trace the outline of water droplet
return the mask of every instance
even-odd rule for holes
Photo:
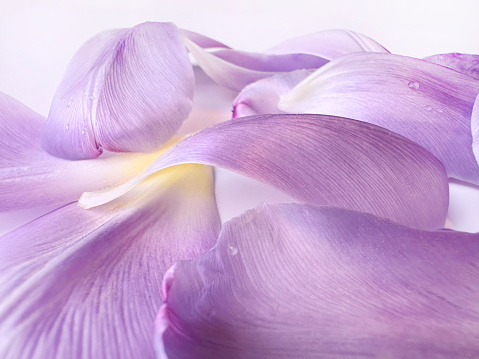
[[[432,106],[428,105],[424,107],[426,108],[425,109],[428,111],[432,111]]]
[[[66,130],[69,130],[69,126],[67,123],[65,126]]]
[[[72,105],[73,101],[71,100],[67,103],[67,107],[70,107]]]
[[[94,96],[89,96],[90,101],[91,100],[94,100]]]
[[[413,90],[416,91],[419,89],[419,83],[415,81],[411,81],[408,83],[408,87]]]
[[[82,130],[81,133],[83,135],[85,135],[86,131],[85,133],[85,130]]]
[[[238,253],[238,249],[232,245],[230,245],[232,244],[228,245],[228,250],[230,255],[233,256],[237,254]]]
[[[444,111],[442,109],[438,108],[437,110],[439,113],[443,113]]]

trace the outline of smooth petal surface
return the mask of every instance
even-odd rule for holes
[[[153,339],[153,322],[161,302],[161,279],[167,268],[180,259],[194,258],[215,244],[221,225],[215,203],[211,168],[197,165],[189,165],[171,169],[151,177],[138,186],[125,197],[101,207],[90,210],[83,210],[75,204],[68,205],[42,217],[0,238],[0,355],[1,359],[61,359],[70,358],[113,359],[154,358]]]
[[[448,53],[446,54],[439,54],[424,58],[424,60],[453,69],[457,71],[472,77],[479,80],[479,55],[466,54],[456,53]]]
[[[443,166],[435,157],[416,144],[387,130],[366,123],[329,116],[311,115],[270,115],[236,119],[210,127],[179,142],[137,177],[119,186],[93,193],[85,193],[78,202],[87,208],[105,203],[125,193],[148,176],[163,169],[180,164],[197,163],[221,167],[273,185],[301,201],[313,204],[326,204],[371,213],[417,228],[441,228],[444,224],[448,203],[448,185]]]
[[[2,140],[0,144],[0,211],[5,211],[53,205],[61,205],[78,200],[84,191],[92,191],[104,188],[115,183],[120,183],[138,174],[156,159],[161,151],[151,154],[121,154],[104,156],[94,161],[69,161],[54,157],[42,150],[41,145],[41,138],[45,125],[45,119],[41,116],[8,95],[0,93],[0,130],[2,134]]]
[[[381,126],[408,138],[432,152],[445,166],[448,176],[475,184],[479,184],[479,168],[472,151],[471,114],[474,101],[479,91],[479,81],[447,68],[421,60],[390,54],[371,54],[363,53],[349,55],[331,62],[311,75],[280,100],[279,109],[291,113],[321,113],[352,118]]]
[[[278,109],[278,104],[282,95],[284,95],[291,91],[294,87],[312,73],[312,70],[299,70],[288,73],[280,74],[262,79],[245,87],[236,98],[233,103],[233,118],[265,114],[278,114],[284,112]]]
[[[214,52],[208,52],[194,42],[184,38],[185,45],[207,75],[219,84],[234,90],[239,91],[245,86],[260,79],[284,72],[287,72],[299,69],[315,69],[323,65],[328,61],[320,57],[306,54],[297,54],[271,55],[265,54],[249,53],[233,50],[218,50]]]
[[[478,164],[479,164],[479,96],[478,96],[475,101],[471,117],[471,130],[473,139],[472,146],[474,155]]]
[[[270,49],[265,53],[274,54],[283,54],[298,53],[315,55],[330,60],[352,53],[359,52],[379,52],[386,53],[390,52],[374,40],[366,36],[359,33],[347,30],[327,30],[291,39],[288,40]]]
[[[479,266],[479,235],[446,230],[433,232],[413,230],[364,214],[333,208],[283,204],[258,207],[224,225],[216,248],[197,259],[177,263],[165,276],[163,287],[165,300],[157,319],[157,358],[177,359],[182,358],[359,358],[424,359],[474,358],[479,356]]]
[[[43,140],[43,148],[53,155],[69,159],[85,159],[98,157],[104,149],[116,152],[151,152],[169,139],[179,128],[191,110],[194,85],[193,70],[179,32],[173,24],[165,23],[144,23],[129,29],[115,30],[100,34],[90,40],[75,54],[53,99]]]

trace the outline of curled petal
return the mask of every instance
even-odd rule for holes
[[[265,114],[275,114],[284,113],[278,107],[281,96],[286,94],[294,88],[299,83],[311,74],[312,70],[298,70],[291,72],[277,75],[262,79],[245,87],[236,98],[233,103],[233,118]]]
[[[162,302],[160,287],[162,277],[169,266],[181,259],[190,259],[210,249],[216,241],[221,226],[214,198],[212,169],[204,166],[190,165],[175,168],[149,178],[125,197],[93,210],[83,210],[75,204],[69,204],[34,221],[0,238],[0,357],[4,359],[50,359],[79,358],[106,359],[154,358],[152,334],[155,315]]]
[[[448,53],[446,54],[440,54],[431,56],[424,58],[424,60],[440,65],[450,68],[479,80],[479,55],[466,54],[456,53]]]
[[[479,355],[479,310],[477,304],[479,300],[479,235],[444,230],[432,232],[418,231],[367,215],[336,208],[316,207],[294,204],[282,204],[258,207],[225,224],[217,244],[213,250],[196,259],[177,263],[164,278],[163,287],[165,297],[156,322],[157,358],[266,358],[431,358],[438,359],[475,357]]]
[[[191,110],[194,84],[193,71],[185,48],[178,30],[173,24],[163,23],[144,23],[129,29],[115,30],[100,34],[90,40],[75,54],[53,99],[43,140],[43,149],[56,156],[69,159],[86,159],[99,157],[103,149],[116,152],[149,152],[156,149],[170,138],[179,128]]]
[[[390,52],[374,40],[366,36],[359,33],[347,30],[327,30],[291,39],[288,40],[270,49],[265,53],[274,54],[284,54],[297,53],[308,54],[322,57],[326,59],[331,60],[351,53],[360,52],[379,52],[386,53]]]
[[[479,168],[472,151],[471,114],[474,101],[479,91],[479,81],[447,68],[421,60],[390,54],[372,54],[362,53],[345,56],[329,63],[298,84],[293,90],[281,98],[278,109],[291,113],[322,113],[351,118],[379,125],[408,138],[432,152],[445,166],[448,176],[475,184],[479,184]]]
[[[184,38],[185,45],[208,76],[221,85],[237,91],[241,90],[245,86],[260,79],[274,75],[278,73],[291,71],[306,68],[317,68],[325,64],[327,60],[316,56],[301,54],[272,55],[242,52],[234,50],[218,50],[214,52],[208,52],[191,40]]]
[[[181,35],[186,38],[194,42],[194,43],[202,48],[225,48],[229,49],[230,47],[216,40],[195,32],[183,29],[179,29]]]
[[[478,164],[479,164],[479,96],[478,96],[475,101],[471,117],[471,128],[473,141],[472,142],[472,146],[474,155]]]
[[[188,163],[198,163],[221,167],[273,185],[302,202],[314,204],[326,204],[375,214],[417,228],[441,228],[444,224],[448,203],[448,182],[443,166],[435,157],[418,145],[385,129],[362,122],[324,115],[270,115],[240,118],[215,125],[184,139],[159,158],[137,177],[119,186],[96,192],[82,194],[79,204],[88,208],[102,204],[125,193],[151,174],[172,166]]]
[[[161,152],[149,154],[121,154],[104,156],[94,161],[70,161],[51,156],[41,149],[41,138],[45,125],[45,119],[41,116],[8,95],[0,93],[0,130],[2,134],[2,140],[0,144],[0,211],[5,211],[53,205],[62,205],[77,200],[84,191],[92,191],[101,189],[114,183],[120,183],[138,174],[150,164]]]

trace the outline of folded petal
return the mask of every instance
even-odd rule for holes
[[[246,86],[235,99],[233,103],[233,118],[265,114],[278,114],[285,113],[277,108],[281,97],[289,92],[299,83],[312,73],[312,70],[298,70],[287,73],[276,75],[262,79]]]
[[[424,58],[424,60],[453,69],[457,71],[472,77],[479,80],[479,55],[466,54],[456,53],[449,53],[445,54],[440,54],[431,56]]]
[[[347,30],[328,30],[290,39],[270,49],[265,53],[274,54],[283,54],[298,53],[315,55],[330,60],[352,53],[359,52],[379,52],[386,53],[390,52],[374,40],[366,36],[359,33]]]
[[[474,103],[474,104],[471,117],[471,122],[472,142],[472,146],[474,155],[478,164],[479,164],[479,94]]]
[[[418,228],[440,228],[444,225],[448,203],[448,183],[442,164],[426,150],[412,142],[387,130],[362,122],[322,115],[270,115],[241,118],[218,124],[184,139],[159,158],[137,177],[119,186],[96,192],[83,194],[79,203],[87,208],[105,203],[125,193],[148,176],[163,169],[180,164],[197,163],[221,167],[273,185],[302,202],[313,204],[326,204],[371,213]]]
[[[220,227],[220,223],[214,198],[212,169],[204,166],[191,165],[175,168],[149,178],[125,197],[101,207],[86,211],[74,204],[68,205],[34,221],[0,238],[0,357],[5,359],[122,358],[154,358],[153,341],[153,322],[161,302],[161,279],[167,268],[180,259],[192,258],[212,247],[216,241]]]
[[[0,129],[2,136],[0,143],[0,211],[6,211],[43,206],[61,205],[78,200],[83,191],[92,191],[104,188],[115,183],[120,183],[138,174],[151,163],[161,152],[149,154],[121,154],[104,156],[94,161],[69,161],[54,157],[42,150],[41,145],[41,138],[45,123],[44,118],[8,95],[0,93]]]
[[[432,232],[413,230],[367,215],[335,208],[283,204],[259,207],[225,224],[217,244],[213,250],[196,259],[177,263],[166,275],[163,284],[165,300],[156,321],[156,338],[157,358],[360,358],[466,358],[479,356],[479,266],[479,235],[444,230]]]
[[[315,69],[325,64],[328,61],[320,57],[307,54],[295,54],[273,55],[254,53],[249,53],[233,50],[218,50],[214,52],[208,52],[191,40],[184,38],[185,45],[207,75],[219,84],[234,90],[239,91],[245,86],[260,79],[271,76],[278,73],[287,72],[299,69]]]
[[[472,153],[471,114],[474,101],[479,91],[479,81],[445,67],[421,60],[390,54],[374,54],[360,53],[346,56],[331,62],[308,77],[282,98],[279,104],[279,109],[291,113],[321,113],[351,118],[379,125],[408,138],[429,150],[444,164],[449,177],[479,185],[479,167]]]
[[[149,152],[156,149],[170,138],[179,128],[191,110],[194,84],[192,67],[178,29],[171,23],[144,23],[129,29],[115,30],[100,34],[90,40],[75,54],[53,99],[43,140],[43,147],[50,153],[56,156],[69,159],[85,159],[98,157],[104,149],[117,152]]]

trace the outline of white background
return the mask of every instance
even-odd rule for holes
[[[110,28],[129,27],[145,21],[172,21],[180,27],[198,32],[217,39],[235,48],[252,51],[264,50],[288,38],[322,30],[342,28],[358,31],[375,39],[392,52],[409,56],[422,57],[437,53],[456,52],[479,53],[479,2],[473,1],[393,1],[351,0],[329,1],[296,0],[292,1],[256,0],[224,1],[217,0],[131,1],[122,0],[76,1],[16,1],[0,0],[0,90],[15,97],[43,115],[47,115],[51,99],[69,59],[81,44],[94,34]],[[218,200],[225,219],[239,213],[246,207],[250,207],[262,201],[282,200],[288,198],[280,195],[276,191],[218,170],[217,183]],[[454,185],[452,189],[450,220],[456,228],[479,231],[479,190],[467,189]],[[241,192],[246,189],[255,194],[246,199]],[[223,209],[225,204],[229,204],[230,208]]]

